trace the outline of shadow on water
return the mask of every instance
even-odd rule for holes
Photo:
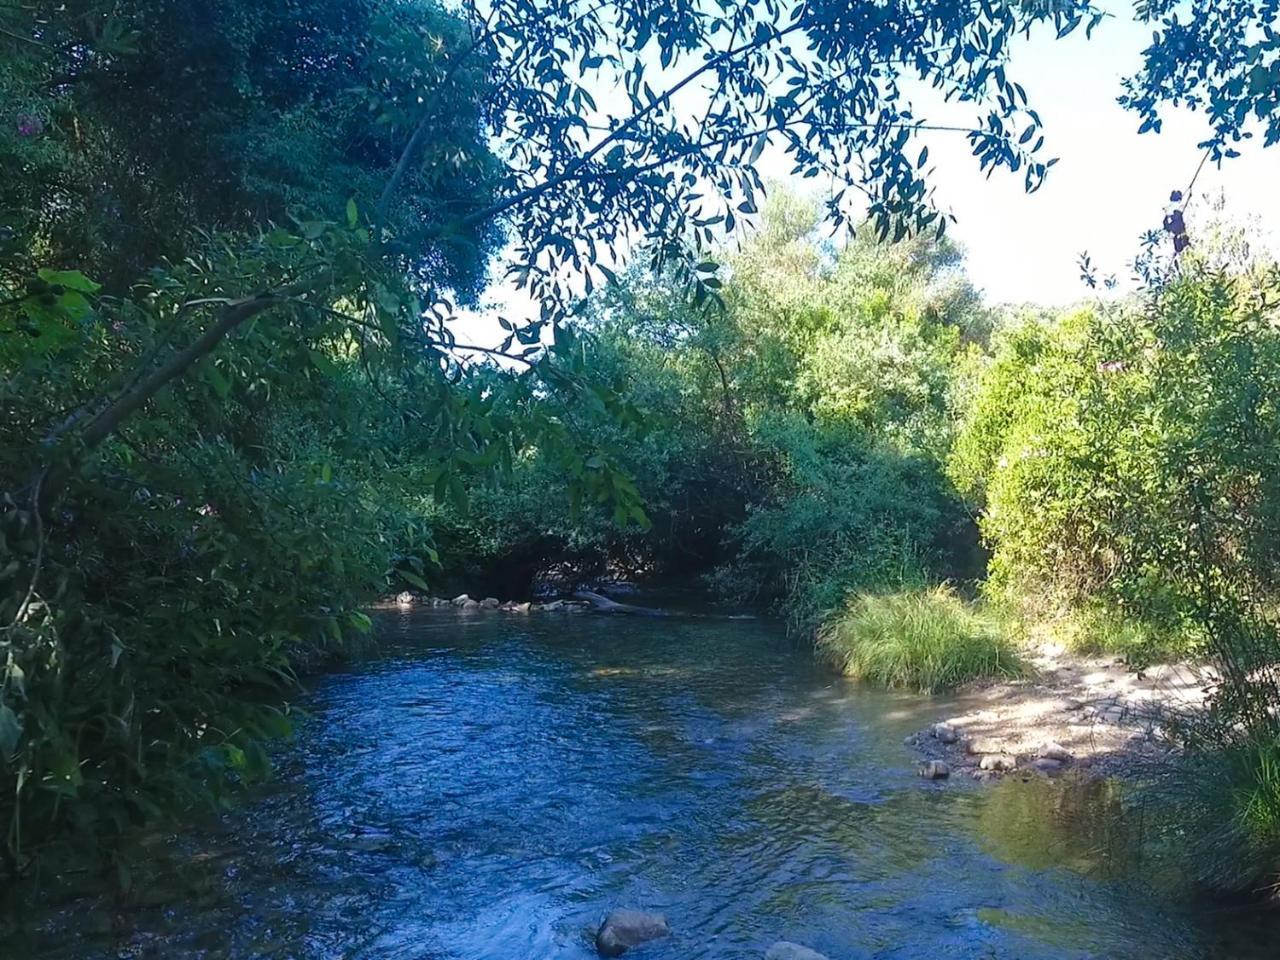
[[[665,911],[676,933],[636,955],[656,960],[752,958],[778,938],[808,943],[836,960],[856,958],[1246,958],[1272,956],[1275,921],[1196,909],[1177,883],[1140,859],[1132,809],[1110,784],[1012,780],[993,788],[919,781],[901,739],[947,709],[941,701],[872,691],[829,676],[770,623],[416,612],[385,614],[380,655],[319,681],[307,699],[313,718],[281,758],[281,778],[217,821],[198,824],[179,836],[151,837],[139,870],[139,904],[120,924],[90,888],[56,887],[29,918],[25,947],[10,941],[14,958],[405,958],[439,960],[590,957],[585,931],[613,904]]]

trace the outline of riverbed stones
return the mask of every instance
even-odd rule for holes
[[[788,941],[777,941],[766,951],[764,960],[829,960],[826,956],[808,947]]]
[[[461,609],[465,611],[481,609],[482,605],[480,602],[470,598],[467,598],[463,603],[459,605]]]
[[[947,723],[943,722],[935,724],[932,728],[932,734],[935,739],[944,744],[951,744],[956,742],[959,738],[959,733],[954,727]]]
[[[1064,768],[1064,762],[1056,759],[1045,757],[1040,757],[1033,760],[1030,765],[1032,769],[1039,773],[1051,776],[1061,772]]]
[[[981,770],[996,772],[1005,772],[1015,770],[1017,766],[1016,758],[1007,754],[994,753],[983,756],[979,765]]]
[[[917,769],[918,775],[922,778],[929,780],[939,780],[948,778],[950,775],[950,768],[945,762],[938,760],[928,760],[920,763]]]
[[[485,609],[497,609],[502,603],[496,598],[488,597],[480,601],[480,606]]]
[[[471,602],[472,598],[468,594],[464,593],[452,599],[451,603],[456,607],[464,607],[466,603]]]
[[[400,607],[405,607],[413,605],[415,597],[410,591],[404,591],[396,595],[395,601]]]
[[[651,941],[667,937],[671,932],[664,915],[639,910],[620,908],[612,911],[605,917],[596,935],[595,944],[598,954],[603,957],[618,957],[630,949]]]

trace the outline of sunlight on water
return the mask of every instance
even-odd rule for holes
[[[281,752],[281,778],[218,822],[198,824],[181,837],[152,837],[139,877],[139,904],[120,921],[88,884],[52,884],[21,958],[149,957],[396,958],[423,960],[495,960],[592,957],[588,933],[610,906],[627,905],[665,912],[675,935],[635,953],[653,960],[757,958],[778,938],[806,943],[837,960],[857,958],[1212,958],[1269,956],[1271,932],[1245,927],[1241,918],[1192,909],[1178,897],[1175,878],[1159,877],[1134,859],[1135,841],[1114,787],[1013,780],[994,788],[920,781],[901,739],[946,709],[937,701],[865,690],[823,673],[772,624],[421,613],[386,615],[383,655],[317,682],[306,706],[314,714],[296,745]]]

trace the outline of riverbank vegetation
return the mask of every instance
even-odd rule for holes
[[[1038,116],[1008,71],[1010,38],[1042,26],[1062,37],[1103,19],[1089,3],[893,4],[855,12],[803,5],[617,5],[519,0],[483,6],[355,0],[200,6],[136,0],[103,8],[90,3],[0,5],[0,399],[0,825],[6,874],[34,873],[52,849],[99,861],[128,886],[118,840],[139,826],[227,795],[270,772],[266,742],[288,731],[298,671],[359,644],[371,625],[361,607],[384,592],[489,582],[504,598],[527,594],[549,569],[569,579],[617,575],[695,582],[728,603],[776,609],[805,637],[821,624],[846,665],[872,680],[934,689],[1016,668],[993,618],[1077,617],[1137,660],[1171,651],[1213,657],[1227,681],[1197,742],[1234,751],[1254,777],[1272,777],[1278,495],[1276,269],[1230,248],[1190,250],[1181,197],[1152,247],[1143,296],[1064,312],[993,309],[969,283],[931,192],[924,119],[909,108],[898,80],[930,84],[947,102],[983,105],[964,133],[981,168],[1015,173],[1033,191],[1050,172]],[[1164,104],[1203,87],[1218,160],[1255,120],[1274,142],[1276,45],[1247,31],[1262,13],[1247,4],[1190,44],[1160,9],[1142,14],[1163,27],[1124,98],[1152,129]],[[459,343],[459,308],[478,304],[499,252],[537,315],[501,321],[501,343]],[[765,185],[758,164],[770,149],[831,188],[814,202]],[[680,91],[713,78],[699,123],[677,109]],[[1266,794],[1229,805],[1267,836]],[[944,583],[972,591],[991,609],[967,607]]]
[[[905,688],[927,693],[950,690],[973,680],[1006,679],[1021,675],[1023,671],[1008,623],[991,617],[962,600],[944,586],[924,591],[860,595],[850,600],[845,608],[834,612],[818,630],[816,644],[819,654],[848,676],[889,688]]]

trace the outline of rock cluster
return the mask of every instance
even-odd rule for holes
[[[906,737],[905,744],[923,751],[927,757],[917,767],[919,777],[930,780],[939,780],[949,778],[955,766],[979,780],[1021,770],[1027,770],[1050,776],[1060,773],[1077,761],[1070,751],[1056,743],[1048,742],[1032,754],[1020,757],[1009,751],[1007,744],[997,737],[966,737],[961,729],[953,723],[940,722],[928,727],[924,733]],[[953,760],[951,764],[939,758],[943,756]]]
[[[465,593],[451,599],[432,596],[421,597],[406,591],[394,596],[394,602],[400,607],[421,606],[439,608],[451,607],[466,611],[496,610],[501,612],[523,614],[538,612],[554,612],[577,613],[587,612],[593,609],[592,604],[586,601],[568,600],[555,600],[547,602],[535,602],[501,601],[491,596],[478,600]]]

